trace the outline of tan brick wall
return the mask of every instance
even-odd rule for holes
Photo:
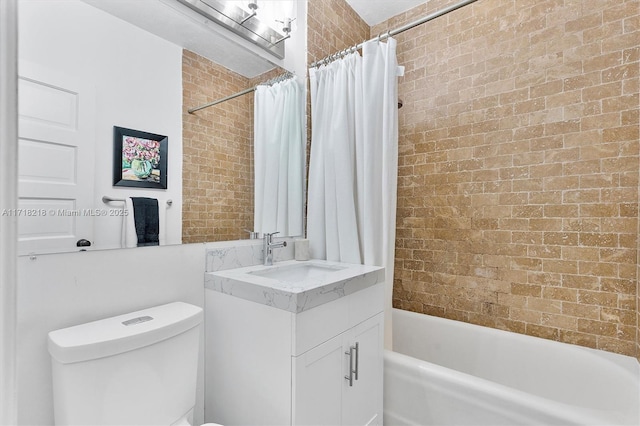
[[[188,50],[183,50],[183,243],[190,243],[246,239],[249,235],[243,231],[253,229],[254,192],[253,173],[253,95],[250,93],[191,114],[187,112],[189,108],[196,107],[247,89],[281,74],[283,70],[279,67],[251,79],[242,76]]]
[[[190,51],[183,50],[183,243],[232,240],[246,238],[243,230],[253,228],[253,152],[252,147],[253,97],[249,94],[191,114],[186,113],[188,109],[238,92],[252,86],[250,80]]]
[[[399,62],[407,67],[398,90],[405,106],[400,110],[399,176],[394,307],[640,357],[640,290],[637,283],[639,138],[638,131],[638,67],[640,31],[640,0],[482,0],[397,36]],[[371,29],[372,35],[388,30],[458,1],[433,0]]]
[[[307,64],[324,58],[339,51],[355,45],[369,38],[370,28],[350,6],[343,0],[308,0],[307,13]]]

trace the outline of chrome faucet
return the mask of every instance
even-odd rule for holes
[[[287,244],[286,241],[277,242],[277,243],[272,242],[272,237],[280,232],[275,232],[273,233],[264,233],[263,241],[263,245],[264,265],[269,266],[273,264],[273,248],[279,248],[286,247]]]

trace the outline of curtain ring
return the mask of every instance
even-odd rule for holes
[[[382,33],[379,33],[377,37],[377,42],[379,43],[381,41],[381,37]]]

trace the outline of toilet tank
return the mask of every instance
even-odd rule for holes
[[[177,302],[50,332],[47,343],[52,360],[55,425],[171,425],[184,419],[193,409],[196,399],[196,387],[201,323],[203,316],[202,308],[181,302]]]

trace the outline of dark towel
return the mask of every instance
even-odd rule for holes
[[[158,203],[157,199],[141,197],[131,197],[132,201],[135,227],[138,241],[137,246],[148,246],[159,245],[159,216]]]

